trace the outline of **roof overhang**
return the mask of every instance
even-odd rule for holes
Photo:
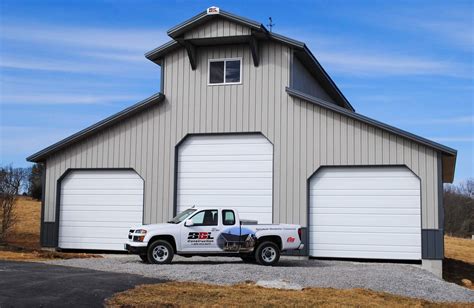
[[[294,89],[286,88],[286,92],[291,96],[325,108],[338,113],[357,120],[377,127],[381,129],[400,136],[438,151],[442,156],[442,178],[444,183],[452,183],[453,180],[457,154],[457,150],[451,148],[411,133],[370,118],[354,112],[351,112],[344,108],[324,101]]]
[[[161,93],[157,93],[152,96],[133,105],[105,119],[82,130],[50,146],[28,157],[26,160],[30,162],[37,162],[35,163],[43,162],[52,154],[72,144],[84,139],[100,130],[111,126],[147,108],[164,100],[165,96]]]

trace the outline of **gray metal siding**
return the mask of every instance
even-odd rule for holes
[[[251,34],[251,30],[247,27],[230,21],[222,18],[216,18],[205,23],[185,33],[184,36],[185,39],[196,39],[216,37],[237,36],[243,36]]]
[[[261,64],[257,67],[253,66],[250,50],[247,45],[233,45],[217,47],[199,47],[197,55],[197,69],[192,71],[185,49],[176,50],[164,59],[164,92],[166,100],[68,148],[53,155],[47,160],[45,212],[45,221],[54,221],[56,190],[57,179],[69,168],[133,168],[145,179],[145,198],[144,223],[167,221],[173,214],[175,145],[188,133],[262,132],[274,145],[274,183],[273,196],[274,222],[298,223],[307,226],[307,180],[319,166],[336,165],[406,165],[421,178],[422,192],[422,227],[426,229],[438,229],[438,213],[437,152],[430,148],[327,109],[287,95],[285,88],[289,84],[291,49],[278,43],[261,42]],[[243,57],[242,85],[207,86],[207,59],[226,57]]]
[[[292,83],[291,87],[295,89],[328,102],[336,104],[334,101],[321,86],[315,78],[304,66],[299,59],[293,56],[292,69],[293,69],[292,76]]]

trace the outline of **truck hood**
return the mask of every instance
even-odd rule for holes
[[[134,226],[130,229],[136,230],[139,229],[143,229],[148,231],[155,231],[169,229],[174,227],[178,225],[174,224],[168,223],[159,223],[161,224],[157,224],[139,225]]]

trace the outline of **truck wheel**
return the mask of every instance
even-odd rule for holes
[[[255,255],[251,253],[251,254],[242,255],[240,256],[244,263],[254,263],[256,262]]]
[[[141,260],[145,263],[148,263],[148,259],[147,254],[142,254],[140,255],[139,255]]]
[[[166,241],[162,240],[158,240],[149,245],[147,253],[148,261],[149,263],[156,264],[166,264],[171,263],[172,260],[174,255],[173,249],[171,245]]]
[[[257,248],[255,255],[257,262],[261,265],[270,266],[274,265],[279,261],[280,255],[280,251],[278,247],[275,243],[268,241],[261,243]]]

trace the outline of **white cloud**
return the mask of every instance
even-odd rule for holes
[[[333,71],[354,75],[413,75],[441,75],[455,77],[468,78],[472,77],[468,70],[458,63],[447,62],[438,60],[431,60],[414,56],[400,56],[391,54],[387,52],[374,53],[373,51],[360,52],[347,47],[347,51],[318,51],[315,55],[323,64],[328,66]]]
[[[104,95],[92,94],[88,95],[82,94],[57,94],[53,93],[49,94],[24,94],[2,95],[1,96],[2,105],[13,104],[17,105],[21,104],[26,105],[45,105],[70,104],[93,105],[105,105],[117,102],[128,101],[133,103],[139,100],[139,96],[129,95]]]
[[[31,43],[50,44],[61,46],[73,46],[83,48],[89,48],[111,50],[135,51],[144,53],[167,41],[166,31],[162,29],[149,30],[147,29],[116,29],[81,27],[71,27],[54,25],[36,24],[27,25],[3,24],[0,36],[2,40],[11,40]]]

